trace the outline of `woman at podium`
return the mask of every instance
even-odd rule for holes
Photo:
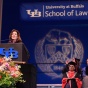
[[[29,59],[30,55],[28,50],[22,41],[20,34],[20,32],[18,30],[14,29],[10,32],[9,37],[9,42],[7,43],[13,43],[13,44],[17,43],[21,43],[23,44],[19,46],[22,46],[22,50],[25,50],[21,52],[25,52],[24,53],[25,58]],[[19,62],[15,61],[17,62],[15,63],[22,64],[28,63],[28,59],[26,62],[26,59],[24,63],[24,61],[17,61]]]
[[[14,29],[10,32],[9,39],[9,43],[21,43],[22,41],[20,34],[20,32],[18,30]]]

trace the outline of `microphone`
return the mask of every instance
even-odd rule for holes
[[[8,39],[3,39],[5,40],[1,40],[1,42],[4,41],[10,40]]]

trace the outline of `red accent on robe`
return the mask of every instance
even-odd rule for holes
[[[72,71],[68,71],[65,75],[68,77],[63,77],[62,82],[62,88],[66,88],[65,87],[67,83],[68,79],[70,79],[69,82],[70,88],[72,88],[71,83],[72,82],[70,82],[73,77],[76,81],[77,85],[78,88],[81,88],[82,86],[82,82],[79,77],[79,75],[77,78],[76,73],[77,72]]]

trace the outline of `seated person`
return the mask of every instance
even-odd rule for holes
[[[81,88],[82,87],[82,83],[81,78],[79,73],[75,71],[75,65],[77,65],[73,62],[69,62],[68,65],[68,71],[67,72],[63,74],[62,83],[62,88]]]
[[[72,62],[74,62],[76,64],[75,67],[75,71],[79,73],[81,76],[82,79],[82,72],[80,66],[79,68],[80,64],[79,66],[80,62],[80,59],[74,58],[73,57]],[[69,70],[68,65],[68,64],[70,61],[71,60],[67,60],[66,63],[66,64],[62,71],[63,74],[67,72]]]
[[[88,79],[88,66],[86,66],[85,71],[85,77],[84,75],[82,82],[83,80],[83,83],[82,88],[88,88],[88,81],[87,83]]]
[[[88,57],[86,60],[86,65],[83,69],[82,67],[82,76],[85,77],[86,75],[86,67],[88,67]]]

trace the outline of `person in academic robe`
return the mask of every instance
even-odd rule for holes
[[[74,70],[77,68],[75,68],[76,64],[75,63],[71,61],[71,62],[68,63],[68,71],[67,72],[63,74],[62,83],[62,88],[81,88],[82,87],[82,83],[80,74]]]
[[[76,58],[73,58],[72,61],[73,62],[76,64],[75,67],[75,71],[81,75],[81,80],[82,78],[82,72],[80,66],[80,59]],[[71,61],[67,60],[66,63],[65,67],[62,69],[62,74],[66,73],[69,69],[68,67],[68,63]]]

